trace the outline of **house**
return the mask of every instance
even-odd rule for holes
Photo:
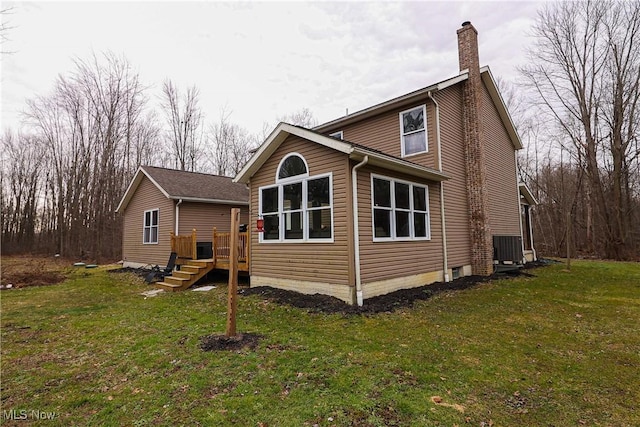
[[[241,209],[240,222],[246,224],[249,218],[248,205],[249,192],[244,184],[234,183],[231,178],[227,177],[148,166],[140,166],[116,209],[123,217],[123,259],[125,267],[140,267],[150,265],[165,265],[172,250],[172,241],[176,236],[186,236],[190,239],[195,228],[197,258],[212,258],[213,227],[221,232],[230,232],[230,209],[236,207]]]
[[[270,286],[312,294],[317,293],[332,295],[349,303],[362,305],[365,299],[397,290],[469,275],[490,275],[496,265],[517,265],[525,262],[516,152],[522,145],[490,70],[479,66],[477,31],[468,21],[457,31],[460,73],[445,80],[310,129],[280,123],[233,180],[250,186],[250,224],[262,220],[264,232],[251,234],[251,286]]]

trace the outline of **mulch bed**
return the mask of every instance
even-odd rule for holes
[[[439,293],[466,289],[477,286],[488,281],[520,276],[534,276],[523,268],[512,272],[496,274],[489,276],[467,276],[448,282],[437,282],[424,286],[408,289],[402,289],[388,294],[366,299],[362,307],[347,304],[338,298],[320,294],[307,295],[301,293],[268,287],[259,287],[240,289],[238,293],[245,296],[256,295],[275,302],[307,310],[312,313],[351,315],[372,314],[391,312],[400,309],[412,307],[416,301],[426,300]],[[546,260],[542,260],[526,264],[526,270],[550,264],[556,261]]]
[[[262,337],[261,335],[252,333],[245,333],[241,334],[238,334],[234,337],[227,337],[224,335],[212,335],[201,337],[200,348],[204,351],[218,351],[222,350],[233,351],[239,351],[245,349],[254,350],[257,346],[259,341]]]
[[[239,294],[247,296],[252,295],[257,295],[268,300],[298,308],[305,309],[312,313],[354,315],[392,312],[398,309],[411,307],[417,301],[428,299],[437,293],[446,291],[467,289],[492,279],[492,277],[476,276],[467,276],[448,283],[438,282],[429,285],[407,289],[403,289],[387,294],[371,298],[365,300],[363,306],[350,305],[337,298],[331,296],[320,294],[309,295],[265,286],[243,289],[239,290]]]

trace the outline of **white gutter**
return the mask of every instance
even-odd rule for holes
[[[440,90],[451,86],[468,79],[469,70],[461,70],[458,75],[429,86],[372,106],[364,109],[316,126],[312,130],[319,132],[323,132],[324,130],[341,124],[345,126],[354,121],[359,120],[397,108],[399,103],[408,103],[419,100],[428,92]]]
[[[352,168],[352,195],[353,217],[353,234],[355,258],[355,274],[356,286],[357,306],[363,306],[363,296],[360,266],[360,252],[358,210],[357,179],[357,170],[368,163],[369,157],[365,156],[363,160]]]
[[[210,199],[191,197],[187,197],[171,196],[170,199],[188,202],[205,203],[219,204],[236,205],[248,206],[250,202],[244,201],[240,201],[217,199]]]
[[[437,89],[435,90],[442,90],[449,87],[466,80],[468,79],[469,71],[470,70],[466,69],[460,72],[459,75],[444,81],[437,84]]]
[[[179,235],[179,205],[184,201],[181,199],[179,199],[175,207],[175,234],[176,236]]]
[[[445,282],[449,282],[448,265],[448,257],[446,233],[445,208],[444,193],[444,186],[443,181],[440,181],[440,202],[442,237],[443,265],[443,277]],[[435,106],[436,112],[436,137],[438,153],[437,162],[438,160],[438,171],[443,172],[442,161],[441,144],[440,121],[440,111],[438,102],[433,97],[430,90],[427,95],[431,99]]]

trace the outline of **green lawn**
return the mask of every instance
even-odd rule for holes
[[[257,349],[237,352],[203,352],[199,347],[201,336],[224,332],[226,319],[226,285],[207,293],[186,291],[146,299],[139,294],[149,287],[133,276],[107,273],[104,269],[76,271],[61,285],[1,291],[2,371],[2,425],[26,425],[24,421],[7,420],[11,414],[34,420],[34,411],[56,412],[56,418],[45,425],[113,425],[368,426],[465,426],[639,426],[640,418],[640,264],[576,261],[570,273],[560,264],[530,271],[538,277],[493,281],[468,290],[444,293],[395,313],[364,316],[321,315],[267,301],[255,296],[239,298],[238,330],[263,335]]]

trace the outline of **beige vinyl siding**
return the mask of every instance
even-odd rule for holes
[[[487,173],[486,177],[488,196],[490,228],[493,235],[503,235],[520,236],[520,228],[519,192],[516,177],[515,150],[495,106],[492,101],[485,85],[483,83],[483,114],[485,142],[485,157]]]
[[[349,246],[347,206],[349,202],[348,158],[344,154],[294,136],[289,136],[251,179],[251,224],[255,224],[259,213],[259,187],[275,184],[276,171],[281,159],[290,152],[296,152],[303,156],[308,164],[310,176],[332,172],[334,243],[258,243],[258,233],[252,233],[252,241],[251,276],[261,277],[263,283],[270,278],[276,278],[324,283],[346,286],[352,285],[348,250]]]
[[[435,106],[426,96],[423,100],[399,106],[393,110],[354,124],[343,127],[344,140],[372,148],[400,158],[402,153],[401,145],[400,124],[399,113],[411,108],[426,105],[427,119],[427,139],[428,153],[406,156],[407,160],[427,167],[436,168],[437,148],[435,126]]]
[[[455,85],[433,95],[440,105],[440,114],[441,136],[443,171],[452,178],[444,182],[445,213],[447,237],[448,263],[449,268],[471,264],[471,246],[469,224],[470,224],[468,199],[466,181],[465,157],[463,141],[462,108],[462,94],[460,85]]]
[[[164,196],[156,186],[145,176],[140,183],[124,212],[123,241],[123,260],[127,262],[144,264],[165,265],[170,255],[170,234],[174,226],[174,202]],[[154,209],[159,209],[158,244],[143,244],[144,211]]]
[[[469,225],[469,209],[467,195],[462,120],[462,94],[460,85],[456,85],[433,94],[440,107],[440,119],[443,171],[452,178],[444,183],[448,255],[449,267],[468,265],[471,261],[471,247]],[[428,153],[408,157],[407,160],[429,167],[437,169],[437,151],[435,107],[432,101],[426,97],[421,101],[400,105],[394,110],[360,122],[346,126],[339,126],[344,133],[345,140],[376,149],[398,157],[401,157],[399,113],[414,106],[425,104],[427,109]],[[437,193],[432,191],[431,196]]]
[[[215,226],[219,232],[226,232],[230,231],[231,208],[240,208],[240,224],[248,224],[249,220],[249,215],[248,206],[238,206],[222,204],[183,202],[179,206],[179,234],[190,234],[192,229],[196,228],[197,238],[198,241],[212,241],[212,231]]]
[[[442,250],[439,184],[426,181],[418,181],[415,177],[394,173],[378,168],[363,167],[358,173],[358,198],[361,274],[363,285],[366,293],[366,283],[420,274],[434,271],[442,270]],[[371,197],[371,173],[428,186],[431,240],[373,242],[372,206]]]

